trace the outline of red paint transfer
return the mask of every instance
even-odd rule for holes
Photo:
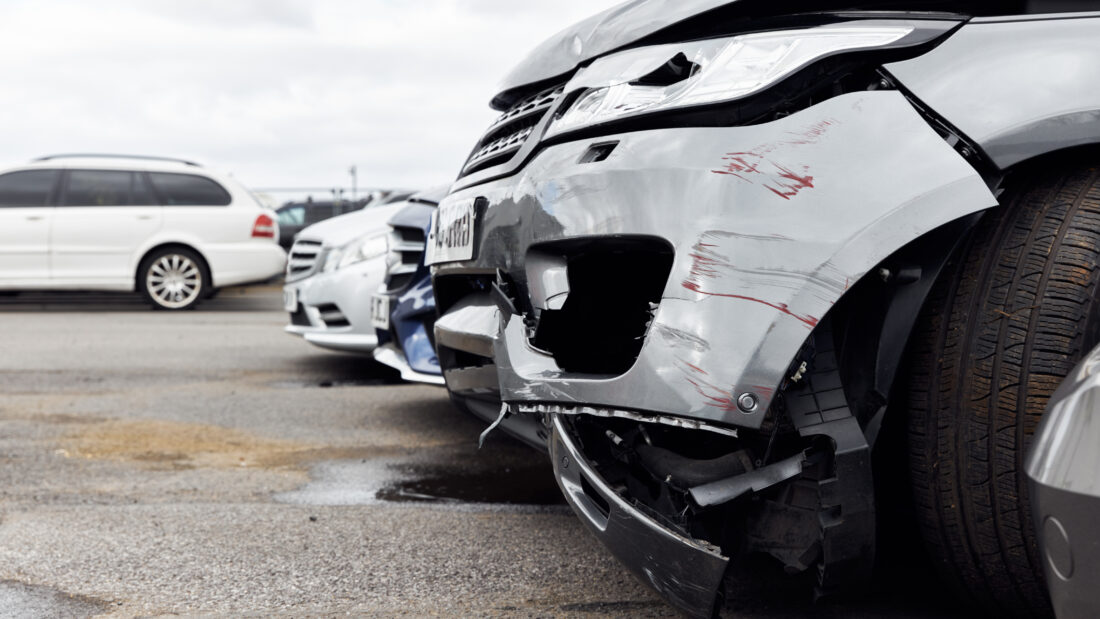
[[[800,192],[802,189],[814,187],[813,183],[814,177],[807,175],[799,175],[782,166],[775,164],[775,166],[779,171],[778,178],[783,180],[777,182],[778,188],[769,185],[765,185],[766,188],[783,198],[789,200]]]
[[[702,294],[709,296],[713,296],[743,300],[762,304],[777,310],[784,314],[794,318],[812,328],[818,325],[820,319],[807,315],[803,316],[792,312],[785,303],[774,303],[759,299],[742,295],[723,293],[710,292],[702,290],[698,284],[689,280],[685,280],[682,284],[684,288]]]
[[[802,190],[814,188],[814,177],[808,174],[808,167],[802,166],[802,174],[796,173],[789,167],[775,161],[769,155],[780,148],[813,144],[817,143],[831,128],[839,124],[837,120],[829,118],[820,121],[799,132],[789,132],[792,138],[758,146],[747,151],[729,152],[722,157],[723,164],[721,168],[710,170],[715,174],[733,176],[751,184],[759,184],[781,198],[788,200],[798,195]]]
[[[727,258],[713,249],[716,245],[700,242],[693,247],[693,252],[689,254],[693,261],[689,276],[681,283],[684,288],[704,295],[738,299],[762,304],[773,308],[802,322],[812,328],[818,325],[819,319],[808,315],[804,316],[792,312],[785,303],[775,303],[752,297],[734,294],[712,292],[703,290],[700,281],[707,279],[718,279],[722,276],[721,270],[734,268]]]

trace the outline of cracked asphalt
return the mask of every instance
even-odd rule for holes
[[[285,320],[277,287],[227,290],[195,312],[151,312],[130,295],[25,293],[0,300],[0,616],[337,616],[673,617],[675,613],[629,574],[582,527],[561,500],[544,456],[498,435],[477,450],[480,424],[452,409],[442,388],[400,384],[394,374],[361,357],[325,352],[282,332]],[[865,601],[823,608],[785,592],[756,592],[758,584],[745,584],[735,596],[739,606],[724,613],[736,617],[858,616],[935,617],[952,611],[923,595],[880,593]]]

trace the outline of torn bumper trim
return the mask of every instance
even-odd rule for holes
[[[659,592],[665,599],[690,616],[711,617],[714,613],[719,591],[729,560],[714,546],[682,536],[668,529],[628,503],[609,487],[584,458],[571,440],[560,416],[554,416],[551,455],[558,483],[569,504],[583,522],[636,576]]]

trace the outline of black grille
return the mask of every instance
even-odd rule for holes
[[[308,316],[304,305],[299,304],[298,309],[290,314],[291,325],[308,327],[312,325]]]
[[[385,282],[386,290],[391,293],[397,293],[402,292],[410,285],[422,263],[425,250],[426,241],[424,231],[418,227],[394,226],[391,232]]]
[[[338,328],[351,326],[347,318],[337,305],[333,304],[326,304],[317,306],[320,318],[327,328]]]
[[[554,103],[564,92],[564,84],[543,91],[519,101],[496,120],[478,143],[465,165],[462,174],[467,175],[506,162],[516,154],[533,133],[536,127]]]

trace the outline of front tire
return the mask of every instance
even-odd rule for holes
[[[1055,388],[1100,337],[1100,303],[1097,299],[1100,257],[1100,167],[1074,164],[1026,175],[1015,185],[1023,188],[986,216],[936,288],[926,306],[911,349],[912,371],[908,396],[908,452],[917,519],[930,552],[942,575],[965,597],[995,616],[1046,617],[1051,615],[1028,498],[1024,461],[1033,433]]]
[[[166,310],[182,310],[191,309],[208,294],[210,286],[207,268],[201,257],[194,251],[183,248],[165,248],[155,252],[142,261],[138,271],[137,282],[143,296],[155,309]]]

